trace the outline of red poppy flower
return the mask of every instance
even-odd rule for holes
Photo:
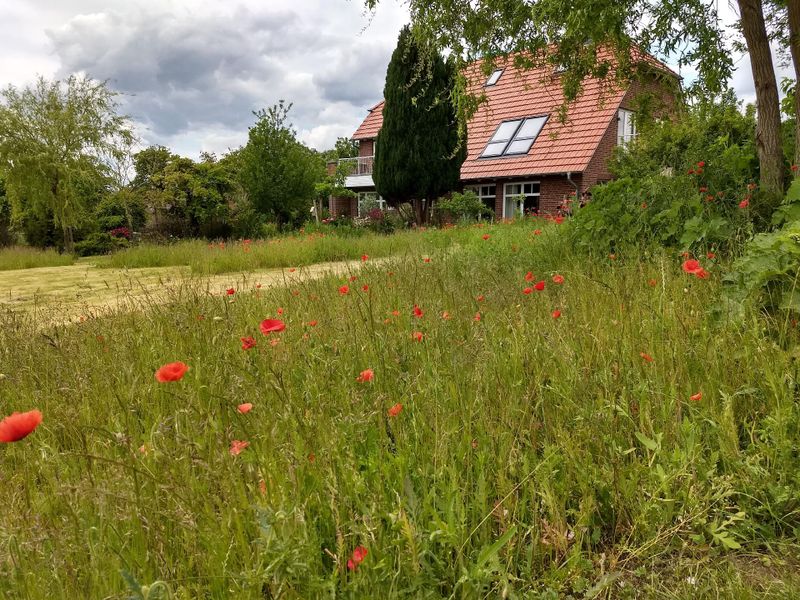
[[[539,235],[543,232],[539,229],[535,229],[533,233],[535,235]]]
[[[155,372],[155,377],[158,382],[170,382],[179,381],[190,368],[184,363],[179,361],[164,365]]]
[[[797,172],[798,168],[798,165],[794,164],[790,166],[790,168],[792,172]]]
[[[555,274],[552,279],[553,283],[558,284],[563,284],[564,280],[563,276],[559,274]]]
[[[431,262],[431,258],[429,257],[425,257],[423,260],[424,263],[429,263]]]
[[[284,313],[284,309],[280,307],[276,311],[278,315],[283,315]]]
[[[689,169],[687,172],[688,175],[693,175],[695,173],[694,169]]]
[[[346,562],[348,570],[354,571],[355,570],[357,565],[356,564],[352,559],[348,559],[347,564]]]
[[[555,320],[556,319],[560,318],[561,314],[561,311],[557,310],[555,310],[552,312],[552,316]]]
[[[554,220],[556,224],[561,224],[565,220],[564,217],[559,215],[560,216],[556,216]]]
[[[366,284],[362,286],[362,291],[367,292],[369,290],[369,286]]]
[[[655,287],[657,284],[657,280],[655,279],[649,279],[648,281],[648,285],[651,287]]]
[[[366,262],[369,258],[370,257],[366,254],[363,254],[361,257],[361,261],[364,262]]]
[[[690,398],[691,400],[696,402],[701,400],[702,398],[702,392],[697,392],[697,393],[690,396]]]
[[[291,273],[295,272],[296,270],[296,268],[290,268],[287,270]]]
[[[307,458],[310,463],[314,463],[316,459],[316,457],[314,453],[312,452],[310,452],[307,457]]]
[[[481,294],[482,295],[478,295],[476,299],[478,302],[482,302],[485,300],[485,296]]]
[[[249,337],[244,337],[240,338],[242,345],[242,350],[249,350],[257,346],[256,340],[252,337],[248,336]]]
[[[412,337],[414,339],[418,342],[422,342],[424,335],[422,332],[416,331],[417,332],[413,332]]]
[[[397,403],[390,408],[388,409],[387,413],[389,417],[396,417],[402,410],[403,406],[401,403]]]
[[[339,290],[340,295],[347,295],[349,292],[349,286],[345,285],[341,285],[343,286],[340,286],[338,292]]]
[[[534,285],[534,289],[537,291],[541,291],[545,289],[545,283],[543,280],[538,282]]]
[[[530,271],[528,271],[525,276],[524,278],[526,282],[527,281],[530,282],[534,280],[534,276],[532,272]]]
[[[647,209],[647,205],[648,206],[646,202],[642,202],[640,206],[640,207],[642,210]]]
[[[446,320],[450,320],[451,318],[451,317],[448,311],[443,311],[442,315],[442,319]]]
[[[355,282],[357,280],[357,276],[354,275],[349,278],[350,283],[351,282]]]
[[[247,441],[233,440],[230,447],[229,451],[232,456],[237,456],[245,449],[251,444]]]
[[[643,352],[640,353],[641,358],[647,362],[653,362],[654,359],[648,354]]]
[[[699,278],[704,279],[708,277],[709,273],[704,269],[703,269],[698,260],[693,259],[689,259],[682,264],[682,268],[686,273],[694,275]]]
[[[482,237],[483,240],[487,240],[490,239],[490,235],[488,234],[484,234]]]
[[[533,288],[529,287],[525,287],[522,291],[523,294],[528,295],[532,293],[533,292]]]
[[[243,404],[238,405],[237,409],[239,413],[244,414],[246,414],[251,411],[253,407],[253,403],[241,403]]]
[[[272,333],[278,333],[284,331],[286,328],[285,324],[283,321],[276,319],[266,319],[261,322],[259,327],[261,332],[265,335]]]
[[[617,257],[616,254],[612,253],[609,255],[610,260],[616,260]]]
[[[26,437],[36,429],[42,421],[42,414],[37,409],[22,413],[13,413],[0,421],[0,443],[7,443],[19,441]]]
[[[698,167],[703,168],[705,166],[705,162],[703,161],[699,161],[697,164]]]
[[[473,320],[476,322],[480,322],[481,320],[481,313],[479,312],[477,312],[474,317]]]
[[[356,379],[357,382],[362,383],[371,382],[374,378],[374,371],[371,369],[366,369],[360,373],[360,374]]]
[[[741,208],[743,209],[748,207],[749,205],[749,201],[748,199],[744,199],[738,204],[739,208]]]
[[[318,321],[316,320],[311,320],[313,321],[309,321],[308,324],[311,327],[316,327],[318,323]]]
[[[259,489],[262,496],[265,496],[267,492],[267,488],[266,483],[264,479],[260,479],[259,484]]]
[[[424,314],[424,313],[415,303],[413,310],[413,315],[417,318],[421,318]]]
[[[392,316],[398,317],[399,315],[400,317],[400,311],[398,310],[394,310],[391,312]]]
[[[229,288],[226,290],[226,294],[229,295],[234,295],[235,293],[235,288]]]

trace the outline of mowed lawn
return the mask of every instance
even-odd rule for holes
[[[722,266],[703,260],[712,276],[704,281],[681,271],[679,255],[633,253],[591,259],[572,251],[566,224],[523,223],[451,230],[460,244],[377,261],[324,277],[294,279],[286,285],[215,295],[187,286],[142,310],[45,328],[34,312],[0,312],[0,414],[39,409],[45,420],[28,438],[0,447],[0,598],[644,598],[791,598],[799,595],[797,534],[800,526],[796,328],[754,312],[736,323],[719,310]],[[175,360],[190,366],[180,381],[159,383],[153,373]],[[266,318],[284,321],[285,331],[263,334],[258,325]],[[256,347],[242,349],[249,336]]]

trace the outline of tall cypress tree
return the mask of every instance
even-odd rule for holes
[[[413,204],[417,223],[425,223],[431,202],[457,186],[461,167],[466,155],[465,144],[459,145],[456,115],[450,96],[455,77],[455,69],[452,61],[445,61],[440,54],[419,47],[408,27],[404,27],[388,67],[384,93],[383,124],[376,141],[373,177],[377,192],[393,205],[408,202]]]

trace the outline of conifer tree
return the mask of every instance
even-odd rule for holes
[[[388,68],[384,92],[383,124],[376,142],[373,176],[377,192],[393,206],[407,201],[413,204],[417,224],[426,222],[432,201],[458,186],[460,169],[465,157],[466,150],[463,144],[459,145],[457,119],[450,96],[455,80],[455,69],[451,61],[445,61],[438,53],[422,52],[407,26],[401,32]]]

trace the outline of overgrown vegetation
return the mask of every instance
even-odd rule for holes
[[[21,314],[0,316],[0,400],[5,412],[38,408],[45,420],[33,434],[1,452],[0,595],[10,598],[117,597],[154,583],[178,597],[446,597],[781,598],[797,596],[798,521],[797,362],[785,349],[800,342],[796,328],[748,310],[749,328],[705,316],[720,294],[720,267],[709,265],[708,280],[685,273],[675,252],[592,257],[574,249],[563,226],[523,220],[514,224],[449,230],[442,234],[463,236],[460,252],[410,253],[404,258],[372,263],[351,275],[308,281],[288,277],[285,289],[235,289],[233,295],[211,296],[183,291],[162,307],[49,330]],[[178,382],[157,383],[155,369],[179,359],[190,369]],[[258,324],[267,317],[283,319],[285,332],[263,335]],[[241,338],[252,336],[257,346],[243,351]]]

